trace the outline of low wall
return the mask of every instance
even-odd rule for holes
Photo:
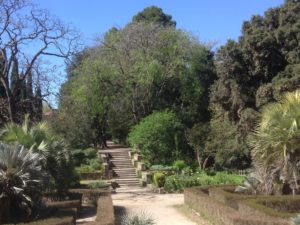
[[[209,191],[208,192],[209,187],[202,187],[204,188],[197,187],[192,188],[184,189],[184,203],[189,207],[193,209],[201,214],[209,217],[214,219],[214,223],[221,225],[282,225],[290,225],[289,220],[280,218],[270,217],[267,216],[263,217],[261,215],[250,213],[252,214],[241,213],[236,210],[213,198],[208,195]]]
[[[105,194],[100,196],[97,202],[97,211],[96,220],[92,222],[89,222],[88,225],[114,225],[116,224],[115,219],[113,203],[112,201],[111,194],[110,192],[106,192]]]

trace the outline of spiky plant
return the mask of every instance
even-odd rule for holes
[[[291,218],[291,225],[300,225],[300,214],[299,214],[295,217]]]
[[[43,158],[42,162],[43,164],[43,169],[47,170],[53,179],[54,181],[54,187],[58,192],[62,191],[64,192],[68,187],[71,181],[72,176],[72,171],[73,167],[71,163],[70,156],[70,152],[65,143],[61,140],[52,135],[52,134],[46,122],[42,122],[30,125],[29,117],[26,116],[22,125],[11,123],[6,124],[4,128],[0,132],[0,141],[7,143],[17,143],[25,147],[30,152],[35,153],[39,153]]]
[[[286,94],[280,102],[269,105],[263,109],[261,119],[250,141],[250,144],[252,148],[252,156],[254,164],[260,171],[266,170],[266,177],[275,180],[275,173],[277,173],[279,178],[283,184],[289,184],[293,190],[298,189],[297,178],[298,180],[298,170],[297,166],[300,156],[300,126],[300,91],[294,91],[296,92]]]
[[[150,214],[144,211],[142,211],[136,214],[126,214],[122,216],[121,221],[121,225],[154,225],[156,224],[154,220]]]
[[[5,204],[8,208],[9,215],[13,220],[20,219],[20,217],[28,217],[32,215],[36,207],[40,202],[41,198],[41,193],[43,185],[43,182],[46,176],[41,167],[41,156],[38,154],[29,152],[23,147],[15,145],[10,146],[0,142],[0,201],[5,202]]]
[[[47,123],[43,122],[38,123],[32,126],[30,126],[29,116],[27,114],[22,125],[14,124],[16,123],[11,123],[5,124],[4,128],[0,132],[0,140],[4,142],[9,143],[16,142],[23,146],[32,152],[37,152],[46,157],[48,153],[48,141],[50,137],[50,131]]]

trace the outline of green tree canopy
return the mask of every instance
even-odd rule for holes
[[[172,164],[173,161],[180,159],[185,155],[184,148],[185,150],[184,142],[183,127],[179,119],[177,118],[175,113],[167,111],[161,112],[156,112],[146,117],[137,125],[130,132],[128,140],[132,147],[137,149],[141,152],[143,159],[144,159],[151,164]]]
[[[135,23],[153,23],[158,24],[164,26],[169,26],[174,27],[176,26],[176,22],[173,20],[171,15],[165,14],[161,8],[155,6],[151,6],[146,8],[133,17],[132,22]]]

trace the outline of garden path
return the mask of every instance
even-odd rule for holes
[[[113,202],[115,209],[117,224],[118,225],[120,218],[124,213],[129,214],[140,214],[140,212],[144,212],[150,215],[155,220],[155,224],[160,225],[197,225],[193,222],[178,210],[176,206],[183,204],[183,194],[159,194],[148,192],[144,190],[140,191],[136,190],[131,192],[125,192],[117,193],[113,195]]]

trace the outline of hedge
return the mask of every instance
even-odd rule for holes
[[[79,176],[81,180],[99,180],[103,177],[103,173],[101,172],[83,172],[79,173]]]
[[[75,225],[76,223],[76,217],[77,209],[75,208],[71,208],[73,209],[61,209],[56,212],[55,215],[52,216],[46,219],[41,219],[26,223],[16,223],[19,225]],[[6,224],[9,225],[14,225],[15,223],[13,224]]]
[[[263,196],[265,197],[261,197],[253,199],[246,199],[240,202],[239,205],[239,211],[249,213],[255,213],[266,214],[270,216],[272,216],[284,218],[288,218],[296,216],[299,213],[300,209],[300,196]]]
[[[213,186],[209,188],[209,196],[217,200],[234,209],[238,210],[238,202],[243,199],[255,198],[258,197],[254,195],[250,195],[234,193],[235,187],[236,186],[228,185],[223,185],[221,186]]]
[[[207,185],[221,185],[228,184],[237,185],[243,183],[244,177],[235,174],[231,174],[224,172],[218,172],[214,175],[212,176],[202,171],[194,174],[190,176],[182,175],[175,175],[166,177],[166,179],[164,187],[167,192],[182,192],[184,188],[190,188],[188,187]]]
[[[263,218],[261,215],[250,213],[246,213],[240,212],[209,196],[209,187],[198,187],[188,188],[184,190],[184,201],[186,205],[202,214],[210,217],[211,218],[215,218],[214,222],[218,225],[279,225],[290,225],[289,220],[284,219],[265,216]]]

